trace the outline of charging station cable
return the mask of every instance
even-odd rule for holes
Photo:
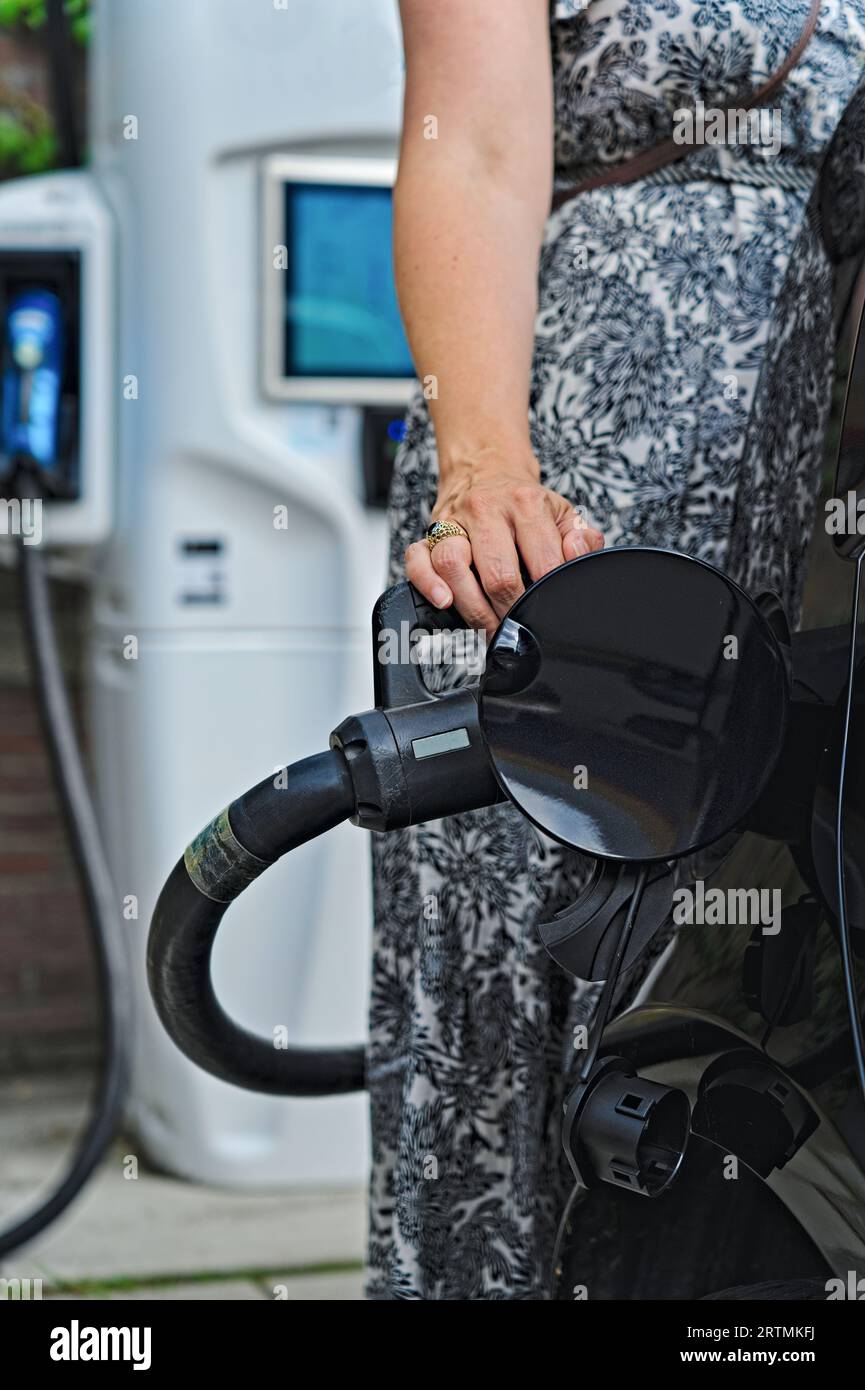
[[[43,554],[38,546],[26,545],[19,539],[17,550],[25,628],[44,733],[87,911],[102,1005],[101,1034],[103,1064],[91,1112],[66,1175],[44,1202],[0,1234],[0,1259],[32,1239],[58,1217],[75,1198],[104,1155],[118,1129],[127,1088],[130,1049],[131,991],[125,953],[117,929],[117,897],[112,883],[63,676]],[[35,498],[39,490],[34,470],[18,469],[15,480],[18,497]]]

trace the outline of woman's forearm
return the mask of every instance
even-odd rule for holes
[[[537,471],[528,435],[528,402],[536,302],[537,264],[543,225],[537,189],[531,199],[511,185],[511,179],[444,157],[438,162],[412,154],[403,160],[396,192],[395,221],[395,265],[401,307],[418,374],[425,382],[435,428],[441,481],[444,485],[457,473],[466,475],[491,466]]]
[[[403,133],[395,201],[395,266],[400,304],[419,377],[432,379],[428,394],[443,481],[456,471],[470,471],[478,459],[492,461],[499,450],[526,468],[532,465],[527,419],[539,250],[552,187],[552,102],[546,0],[402,0],[407,76]]]

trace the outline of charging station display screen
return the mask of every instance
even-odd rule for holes
[[[285,296],[284,373],[288,377],[411,378],[415,372],[398,311],[392,268],[391,247],[392,205],[389,187],[291,183],[285,185],[286,244],[288,256]]]

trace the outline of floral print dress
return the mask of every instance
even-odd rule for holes
[[[796,621],[820,475],[833,365],[833,286],[838,264],[865,247],[865,0],[826,0],[805,55],[775,97],[774,145],[704,145],[639,182],[584,191],[549,216],[542,250],[530,410],[531,433],[545,484],[579,504],[612,545],[642,543],[674,548],[717,565],[754,593],[773,587]],[[572,1029],[590,1018],[598,986],[577,986],[544,955],[535,926],[577,896],[586,861],[538,833],[509,805],[374,837],[375,924],[369,1077],[373,1135],[368,1296],[375,1299],[544,1299],[554,1235],[570,1176],[560,1146],[561,1107],[573,1061]],[[805,24],[810,0],[552,0],[549,19],[555,90],[556,185],[565,188],[670,137],[678,111],[728,107],[778,68]],[[401,578],[403,549],[424,534],[436,496],[437,462],[433,429],[419,388],[410,408],[392,486],[390,583]]]

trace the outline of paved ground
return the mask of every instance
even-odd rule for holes
[[[3,1278],[42,1279],[43,1297],[85,1297],[99,1299],[216,1299],[361,1300],[364,1244],[364,1193],[358,1190],[277,1194],[246,1194],[205,1187],[140,1169],[135,1179],[123,1177],[123,1155],[131,1147],[122,1141],[69,1212],[27,1249],[9,1258],[0,1269]],[[68,1077],[0,1083],[3,1146],[0,1155],[0,1227],[29,1208],[63,1168],[69,1145],[82,1116],[86,1085]]]

